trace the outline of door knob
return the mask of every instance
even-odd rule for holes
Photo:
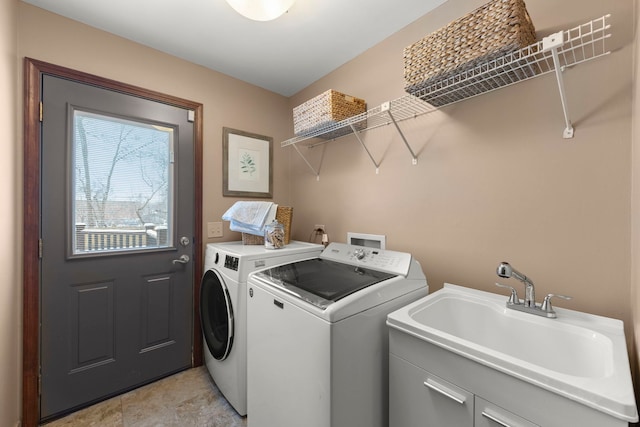
[[[172,260],[173,265],[174,264],[178,264],[178,263],[182,264],[186,264],[190,261],[190,257],[188,255],[184,254],[185,255],[181,255],[179,259],[176,259]]]

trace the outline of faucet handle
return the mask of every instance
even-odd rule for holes
[[[502,288],[510,289],[511,293],[511,294],[507,303],[508,304],[516,305],[520,304],[520,302],[516,289],[511,286],[495,282],[495,285]]]
[[[542,304],[540,308],[543,311],[547,313],[553,313],[554,311],[550,300],[554,297],[560,298],[566,300],[571,300],[572,298],[571,296],[567,296],[558,294],[554,294],[550,293],[544,299]]]

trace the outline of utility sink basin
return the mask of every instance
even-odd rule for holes
[[[444,288],[389,315],[387,321],[388,325],[465,357],[621,419],[635,422],[638,418],[622,321],[555,307],[557,319],[550,319],[505,308],[508,296],[495,294],[445,283]]]

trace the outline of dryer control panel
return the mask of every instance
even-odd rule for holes
[[[412,256],[408,253],[399,252],[359,246],[340,243],[332,242],[321,253],[320,258],[326,259],[357,266],[361,266],[375,270],[392,274],[407,276],[411,263]]]
[[[234,256],[226,255],[225,258],[224,267],[232,270],[236,271],[238,270],[239,262],[239,258]]]

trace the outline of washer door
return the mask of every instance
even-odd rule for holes
[[[217,271],[213,270],[208,270],[204,275],[201,283],[200,306],[200,311],[201,323],[205,340],[211,354],[215,359],[220,360],[226,359],[230,352],[233,344],[234,332],[234,324],[233,309],[229,292],[227,287]]]

